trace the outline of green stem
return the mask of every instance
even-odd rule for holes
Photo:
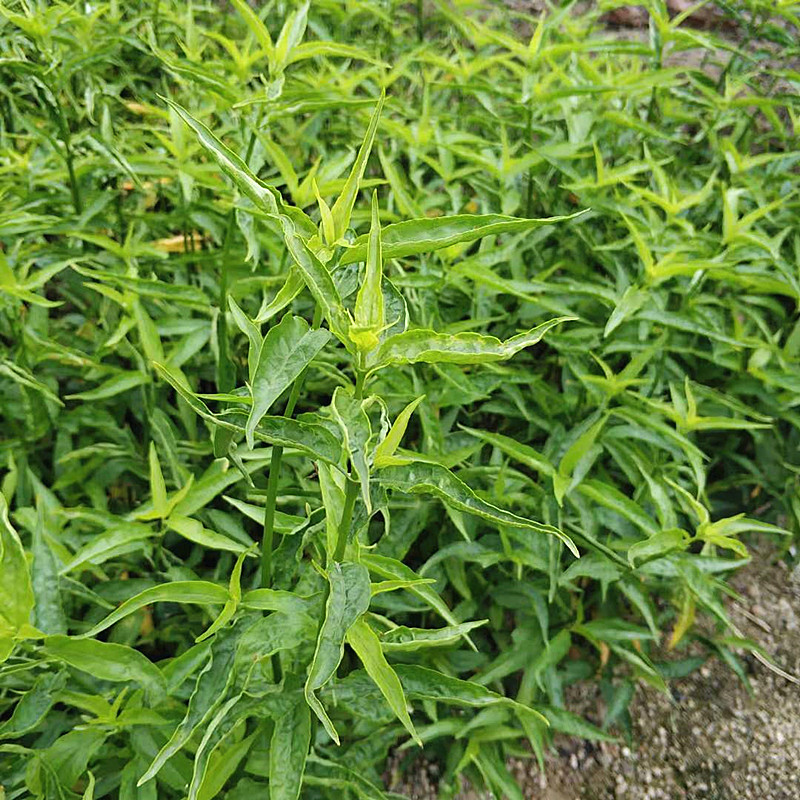
[[[283,446],[274,445],[272,451],[268,481],[262,541],[261,576],[261,586],[268,589],[272,582],[272,559],[275,546],[274,531],[274,524],[277,496],[277,492],[283,453]],[[288,418],[292,416],[305,380],[307,369],[304,369],[294,382],[283,415]],[[321,323],[322,316],[321,309],[316,307],[312,327],[316,329]]]
[[[339,561],[343,559],[352,522],[354,507],[359,491],[359,483],[357,478],[351,470],[346,486],[344,507],[339,527],[334,555],[334,561]],[[364,385],[367,371],[356,369],[355,399],[360,401],[363,397]]]
[[[272,557],[275,546],[274,535],[274,524],[277,496],[278,482],[282,463],[283,447],[275,444],[272,450],[268,482],[262,541],[261,578],[261,587],[268,588],[272,582]],[[305,371],[294,381],[284,414],[285,417],[291,417],[297,402],[305,375]]]
[[[347,482],[344,507],[337,537],[337,541],[334,556],[334,561],[340,562],[344,557],[348,537],[352,522],[353,512],[359,489],[358,483],[350,478]]]

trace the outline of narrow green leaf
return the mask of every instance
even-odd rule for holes
[[[571,539],[559,529],[552,526],[531,521],[499,508],[478,497],[474,491],[443,465],[418,462],[412,464],[391,466],[381,470],[375,474],[383,485],[408,493],[434,495],[447,504],[457,509],[480,517],[496,525],[527,529],[537,533],[557,536],[577,558],[580,554]]]
[[[315,651],[304,690],[306,701],[322,723],[331,738],[338,744],[340,738],[316,694],[333,676],[344,654],[344,643],[347,633],[359,617],[367,611],[371,597],[369,575],[365,566],[359,564],[331,562],[328,574],[330,588],[324,620],[320,630]]]
[[[148,588],[125,601],[109,615],[90,629],[76,638],[93,638],[103,631],[140,609],[151,604],[161,602],[186,603],[204,605],[222,605],[228,601],[229,595],[227,589],[209,581],[190,580],[188,581],[176,581]]]
[[[417,734],[409,715],[406,701],[401,684],[395,672],[386,660],[378,637],[362,616],[353,624],[347,633],[347,641],[357,654],[370,677],[378,687],[392,710],[414,741],[422,748],[422,743]]]
[[[457,244],[468,243],[490,235],[527,231],[575,218],[587,212],[582,211],[571,215],[539,219],[526,219],[497,215],[460,215],[409,220],[390,225],[382,229],[383,259],[397,258],[431,252]],[[365,260],[368,246],[368,235],[362,235],[343,255],[340,263],[344,265]]]
[[[124,645],[88,639],[79,639],[61,635],[55,635],[44,638],[44,651],[49,656],[64,662],[75,668],[87,673],[98,679],[116,682],[134,681],[144,688],[152,701],[157,701],[166,694],[166,682],[163,675],[149,659],[138,651]]]
[[[372,368],[380,368],[391,364],[440,363],[476,364],[507,360],[523,349],[538,343],[547,332],[557,325],[577,318],[571,317],[559,317],[545,322],[534,328],[503,341],[495,337],[471,332],[452,334],[445,334],[423,329],[414,329],[389,337],[380,347],[372,360]]]
[[[256,427],[277,399],[294,381],[325,345],[330,337],[330,333],[323,329],[311,330],[303,318],[287,314],[279,324],[271,328],[264,339],[261,347],[257,364],[252,380],[251,392],[253,401],[245,428],[248,445],[253,448]]]
[[[331,210],[337,239],[342,237],[349,226],[352,211],[372,147],[385,100],[385,94],[383,91],[374,110],[360,148],[341,193],[335,202]]]
[[[311,735],[311,719],[309,705],[299,696],[297,702],[293,703],[286,712],[277,718],[270,743],[269,760],[269,800],[297,800],[300,794]]]

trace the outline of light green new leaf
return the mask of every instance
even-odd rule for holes
[[[607,419],[607,415],[603,415],[576,439],[563,456],[559,464],[557,472],[553,476],[554,493],[560,506],[573,481],[573,472],[578,464],[589,452],[592,448]]]
[[[167,491],[155,444],[151,441],[149,451],[150,490],[153,507],[153,512],[160,518],[166,517],[168,513]]]
[[[298,233],[294,223],[285,216],[281,218],[283,236],[288,250],[303,280],[314,298],[324,317],[328,322],[332,331],[346,347],[352,347],[348,334],[350,323],[337,287],[328,269],[312,251]]]
[[[374,467],[378,469],[397,463],[403,463],[403,458],[393,456],[401,442],[413,412],[426,396],[422,395],[410,403],[400,412],[385,438],[381,441],[375,449],[373,459]]]
[[[0,639],[2,639],[2,627],[8,627],[13,634],[21,627],[29,623],[35,601],[33,589],[24,550],[16,532],[10,523],[8,515],[8,506],[4,495],[0,491]],[[0,640],[0,662],[9,654]]]
[[[421,747],[422,743],[417,734],[409,715],[406,701],[401,684],[395,672],[386,660],[378,637],[363,617],[354,623],[347,633],[347,641],[354,650],[363,664],[368,674],[378,687],[394,713],[417,744]]]
[[[382,267],[381,234],[377,195],[377,191],[373,193],[371,211],[371,227],[369,235],[366,266],[363,282],[358,292],[355,305],[354,323],[350,326],[349,335],[361,350],[367,353],[374,349],[380,342],[380,333],[385,329],[385,302],[382,289]]]
[[[656,533],[643,541],[633,544],[628,550],[627,555],[629,563],[634,566],[653,559],[661,557],[669,553],[685,549],[688,545],[690,537],[687,532],[681,529],[676,528]]]
[[[530,446],[504,435],[461,426],[463,430],[483,441],[496,447],[501,451],[516,461],[546,476],[552,476],[555,471],[554,466],[540,453]]]
[[[499,508],[478,497],[475,492],[447,468],[438,464],[418,462],[412,464],[391,466],[378,471],[375,475],[383,485],[408,493],[434,495],[450,506],[482,518],[496,525],[527,529],[537,533],[557,536],[577,558],[580,554],[571,539],[556,527],[528,520],[510,512]]]
[[[371,597],[369,575],[367,568],[360,564],[331,562],[328,574],[330,589],[326,605],[325,618],[321,627],[304,691],[307,703],[320,720],[331,738],[338,744],[340,738],[316,694],[333,676],[344,654],[344,643],[347,633],[358,618],[367,611]]]
[[[66,395],[64,399],[69,399],[89,401],[103,400],[112,397],[149,382],[150,378],[147,374],[139,372],[125,372],[114,376],[101,384],[94,389],[74,394]]]
[[[245,0],[231,0],[232,4],[243,18],[248,27],[267,55],[268,59],[272,60],[274,57],[274,48],[271,36],[267,27],[256,13]]]
[[[249,552],[251,550],[240,542],[206,528],[197,520],[177,514],[172,514],[166,521],[167,527],[186,539],[209,549],[239,553]]]
[[[255,428],[277,399],[294,381],[330,339],[330,333],[323,329],[311,330],[307,322],[300,317],[287,314],[279,324],[272,327],[264,338],[252,380],[251,391],[253,401],[245,428],[248,445],[253,449]]]
[[[369,125],[350,173],[340,194],[331,209],[336,237],[341,238],[349,227],[352,211],[372,147],[386,95],[382,92],[378,102],[373,112]]]
[[[552,319],[532,329],[505,340],[501,340],[495,337],[471,332],[448,334],[422,329],[413,329],[387,338],[372,359],[371,368],[376,369],[392,364],[437,363],[476,364],[507,360],[523,349],[538,343],[547,332],[558,324],[576,319],[567,316]]]

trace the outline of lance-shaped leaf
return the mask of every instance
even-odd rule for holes
[[[306,701],[322,723],[331,738],[338,744],[340,738],[316,694],[333,676],[343,656],[345,637],[352,626],[368,609],[371,595],[368,569],[361,564],[332,562],[328,573],[329,591],[324,620],[319,633],[315,651],[304,690]]]
[[[389,466],[379,471],[375,474],[383,485],[408,493],[417,494],[429,494],[437,497],[450,506],[485,519],[497,525],[527,529],[537,533],[557,536],[577,558],[580,554],[571,539],[556,527],[532,521],[497,507],[482,499],[468,486],[446,467],[432,463],[417,462],[412,464]]]
[[[268,29],[261,19],[245,0],[231,0],[231,2],[243,18],[248,27],[253,34],[271,62],[274,57],[274,47],[271,36]]]
[[[278,291],[270,302],[261,308],[254,321],[255,324],[262,324],[268,321],[289,305],[300,293],[304,289],[305,283],[302,275],[297,267],[293,265],[290,270],[285,282]]]
[[[234,678],[234,663],[239,636],[236,631],[217,635],[212,644],[210,660],[198,677],[194,690],[189,700],[187,712],[172,734],[168,742],[162,747],[138,782],[139,787],[155,776],[167,761],[186,744],[194,731],[212,716],[224,697]]]
[[[52,705],[56,702],[61,691],[65,688],[67,675],[66,671],[44,673],[37,678],[32,688],[19,699],[10,718],[0,725],[0,739],[15,739],[31,730],[44,720]]]
[[[254,432],[255,439],[288,448],[295,448],[311,456],[333,464],[338,464],[342,450],[342,445],[329,430],[320,424],[300,421],[283,417],[266,416],[262,419]],[[244,426],[231,421],[228,417],[214,414],[198,396],[188,387],[180,374],[162,364],[154,364],[157,371],[168,382],[199,416],[220,427],[244,434],[245,430]]]
[[[439,595],[416,573],[410,567],[395,559],[374,553],[364,552],[361,556],[361,560],[372,572],[381,577],[386,578],[398,583],[404,583],[407,590],[424,602],[440,616],[451,626],[458,626],[459,622]],[[473,651],[477,649],[467,633],[463,633],[463,637]]]
[[[372,116],[366,133],[354,163],[340,195],[335,202],[331,210],[336,238],[341,238],[349,227],[352,211],[371,150],[377,129],[378,123],[385,99],[385,94],[382,92]]]
[[[34,620],[37,629],[48,634],[65,634],[67,630],[67,623],[62,604],[57,562],[47,541],[45,531],[45,514],[44,505],[40,500],[37,504],[37,520],[32,539],[32,550],[33,560],[31,570],[31,580],[35,598]]]
[[[167,98],[163,98],[196,135],[199,142],[212,156],[226,175],[231,179],[240,192],[249,198],[261,212],[271,217],[289,219],[304,232],[307,239],[316,234],[316,224],[300,210],[286,205],[278,191],[256,177],[243,160],[218,139],[205,124],[196,119],[183,108]]]
[[[401,411],[386,436],[375,449],[373,461],[376,469],[398,463],[403,463],[404,459],[394,455],[404,435],[412,414],[426,395],[422,395],[411,402]]]
[[[417,744],[421,747],[422,743],[418,736],[410,718],[404,693],[400,682],[395,672],[386,660],[378,637],[363,617],[354,623],[347,634],[347,641],[359,657],[369,676],[378,687],[394,713]]]
[[[371,217],[371,226],[368,243],[366,268],[363,281],[356,298],[354,320],[350,327],[349,335],[362,351],[369,352],[379,344],[381,331],[385,328],[385,302],[382,289],[382,268],[381,235],[377,195],[375,191],[372,198]]]
[[[538,711],[489,690],[483,686],[472,681],[467,681],[445,675],[432,669],[413,665],[397,665],[396,672],[408,696],[460,706],[476,708],[485,708],[493,706],[504,706],[509,708],[522,718],[533,718],[548,725],[547,719]]]
[[[352,347],[348,336],[349,320],[337,287],[328,269],[311,250],[299,234],[293,222],[286,217],[281,217],[281,223],[284,240],[288,250],[299,272],[334,334],[348,347]]]
[[[0,491],[0,640],[3,628],[7,628],[11,633],[15,633],[19,628],[28,623],[35,603],[34,594],[27,562],[21,542],[8,517],[8,507],[4,494]],[[0,662],[9,654],[12,646],[10,640],[0,641]]]
[[[97,679],[118,682],[134,681],[144,688],[151,700],[157,700],[166,694],[166,682],[162,673],[145,655],[128,646],[89,639],[77,639],[62,635],[47,636],[44,641],[44,651],[49,656],[64,662],[77,669],[88,673]]]
[[[371,368],[378,368],[393,364],[436,363],[479,364],[507,360],[523,349],[538,343],[547,332],[556,325],[576,318],[567,316],[552,319],[534,328],[505,340],[492,336],[469,332],[453,334],[440,333],[425,329],[413,329],[387,338],[380,347],[372,360]]]
[[[458,215],[433,218],[423,218],[404,221],[387,226],[382,231],[383,255],[385,259],[402,257],[431,252],[457,244],[472,242],[489,235],[530,231],[540,227],[573,219],[586,212],[582,211],[571,215],[537,219],[518,218],[501,215]],[[362,235],[342,256],[340,263],[344,265],[365,260],[368,246],[368,235]]]
[[[489,621],[484,619],[436,629],[425,629],[400,626],[383,633],[380,638],[382,649],[387,652],[411,652],[430,647],[445,647],[455,644],[465,636],[470,631],[487,623]]]
[[[269,800],[297,800],[300,794],[311,735],[311,720],[309,707],[298,692],[297,699],[286,712],[276,719],[273,734],[270,741],[269,764]]]
[[[300,317],[287,314],[279,324],[271,328],[263,340],[251,387],[253,401],[245,428],[248,445],[253,448],[256,427],[276,400],[294,381],[325,345],[330,337],[329,331],[322,329],[311,330],[307,322]]]
[[[367,452],[371,434],[370,420],[363,406],[363,401],[359,401],[343,387],[336,387],[330,408],[343,433],[345,448],[353,468],[357,475],[361,486],[362,495],[367,511],[371,513],[371,502],[369,490],[370,473]]]
[[[222,605],[228,601],[229,593],[227,589],[217,584],[207,581],[192,580],[188,581],[177,581],[148,588],[127,600],[101,621],[77,638],[91,638],[140,609],[151,604],[159,602],[186,603],[202,605]]]
[[[465,426],[460,426],[469,434],[495,447],[516,461],[544,475],[551,475],[555,473],[555,468],[546,457],[533,448],[510,437],[500,434],[469,428]]]

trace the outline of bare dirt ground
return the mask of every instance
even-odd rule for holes
[[[633,704],[634,746],[558,739],[542,776],[531,759],[510,763],[527,800],[800,800],[800,686],[769,670],[750,655],[743,658],[752,694],[728,666],[715,657],[690,676],[670,683],[671,697],[645,687],[639,690]],[[754,547],[754,560],[731,581],[742,600],[729,602],[730,616],[745,636],[759,642],[777,665],[792,675],[800,675],[800,567],[791,572],[784,563],[773,558],[766,547]],[[409,783],[393,789],[415,800],[432,800],[437,797],[435,767],[423,766]],[[593,686],[573,689],[568,695],[568,707],[595,722],[602,720],[602,701]],[[466,790],[459,800],[484,800],[485,796]]]

